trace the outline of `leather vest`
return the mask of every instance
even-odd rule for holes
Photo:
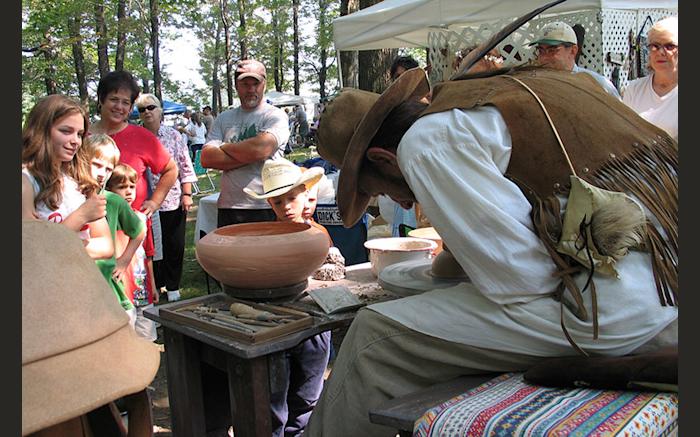
[[[634,194],[658,221],[665,237],[652,226],[647,226],[648,241],[646,249],[652,253],[654,272],[662,305],[678,304],[678,145],[666,132],[643,119],[619,100],[607,94],[593,78],[584,73],[575,74],[551,69],[526,67],[491,76],[439,83],[434,87],[431,103],[422,115],[454,109],[469,109],[489,104],[498,108],[509,130],[512,143],[511,158],[505,175],[518,184],[533,206],[533,220],[542,233],[539,237],[546,243],[558,240],[557,228],[545,224],[559,219],[559,212],[551,202],[557,194],[565,195],[569,192],[572,166],[577,176],[600,188]],[[566,154],[562,149],[542,108],[530,91],[509,76],[513,76],[523,82],[540,98],[561,138]],[[543,213],[543,205],[550,205],[549,209]]]

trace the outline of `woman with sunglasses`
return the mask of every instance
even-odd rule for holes
[[[157,137],[143,127],[128,123],[128,118],[135,101],[141,90],[129,71],[113,71],[104,76],[99,82],[97,91],[100,120],[90,126],[90,133],[103,133],[112,137],[120,150],[120,163],[127,164],[136,170],[139,175],[133,207],[150,217],[160,206],[177,178],[177,167],[174,160],[160,142]],[[147,169],[154,175],[161,175],[158,183],[149,197]]]
[[[667,17],[655,23],[648,32],[649,67],[651,74],[629,83],[623,95],[623,101],[648,121],[663,129],[678,142],[678,22],[677,17]]]
[[[178,170],[177,183],[173,184],[158,210],[159,217],[163,256],[161,260],[154,261],[154,273],[157,289],[166,288],[168,301],[174,301],[180,298],[179,290],[184,256],[186,223],[187,214],[193,204],[192,195],[192,183],[197,180],[187,146],[182,135],[174,128],[163,124],[163,112],[160,101],[154,94],[142,94],[136,99],[135,104],[144,127],[156,136],[175,161]],[[152,182],[156,185],[160,179],[158,175],[154,175]]]

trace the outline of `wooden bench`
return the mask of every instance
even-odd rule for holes
[[[415,430],[419,435],[435,435],[448,428],[456,435],[485,435],[507,429],[511,436],[522,433],[561,433],[602,430],[605,435],[627,435],[631,432],[638,434],[676,436],[678,431],[678,397],[676,393],[670,392],[576,388],[556,388],[534,385],[525,381],[522,373],[505,373],[461,377],[386,401],[369,411],[370,422],[396,429],[401,437],[412,436]]]
[[[482,384],[500,374],[491,374],[464,376],[445,382],[436,384],[425,389],[389,400],[370,410],[369,414],[370,422],[391,427],[398,430],[401,437],[408,437],[412,436],[415,421],[423,415],[430,408]]]

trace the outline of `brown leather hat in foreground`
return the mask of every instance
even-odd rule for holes
[[[22,227],[22,434],[26,435],[81,415],[125,395],[143,390],[154,378],[160,363],[159,351],[155,344],[139,338],[129,324],[129,318],[118,302],[94,262],[87,254],[76,233],[59,224],[35,220],[23,220]]]

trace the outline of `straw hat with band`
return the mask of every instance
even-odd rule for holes
[[[257,199],[267,199],[284,194],[297,187],[303,184],[308,189],[314,186],[321,179],[324,174],[323,168],[319,167],[313,167],[309,169],[304,169],[285,159],[271,160],[267,159],[263,165],[261,173],[263,188],[263,192],[259,193],[248,187],[243,188],[245,193]]]
[[[349,88],[342,89],[338,96],[327,104],[320,118],[317,133],[318,151],[324,158],[340,168],[336,198],[340,214],[346,227],[350,227],[362,217],[369,203],[370,195],[358,191],[358,179],[365,155],[371,141],[391,111],[403,102],[411,100],[420,100],[430,92],[430,85],[424,69],[417,67],[405,72],[381,94]]]
[[[138,337],[129,323],[129,318],[117,301],[93,260],[88,256],[78,236],[63,225],[37,220],[23,220],[22,227],[22,435],[29,434],[79,416],[119,398],[145,389],[155,376],[160,362],[160,353],[156,345]]]

